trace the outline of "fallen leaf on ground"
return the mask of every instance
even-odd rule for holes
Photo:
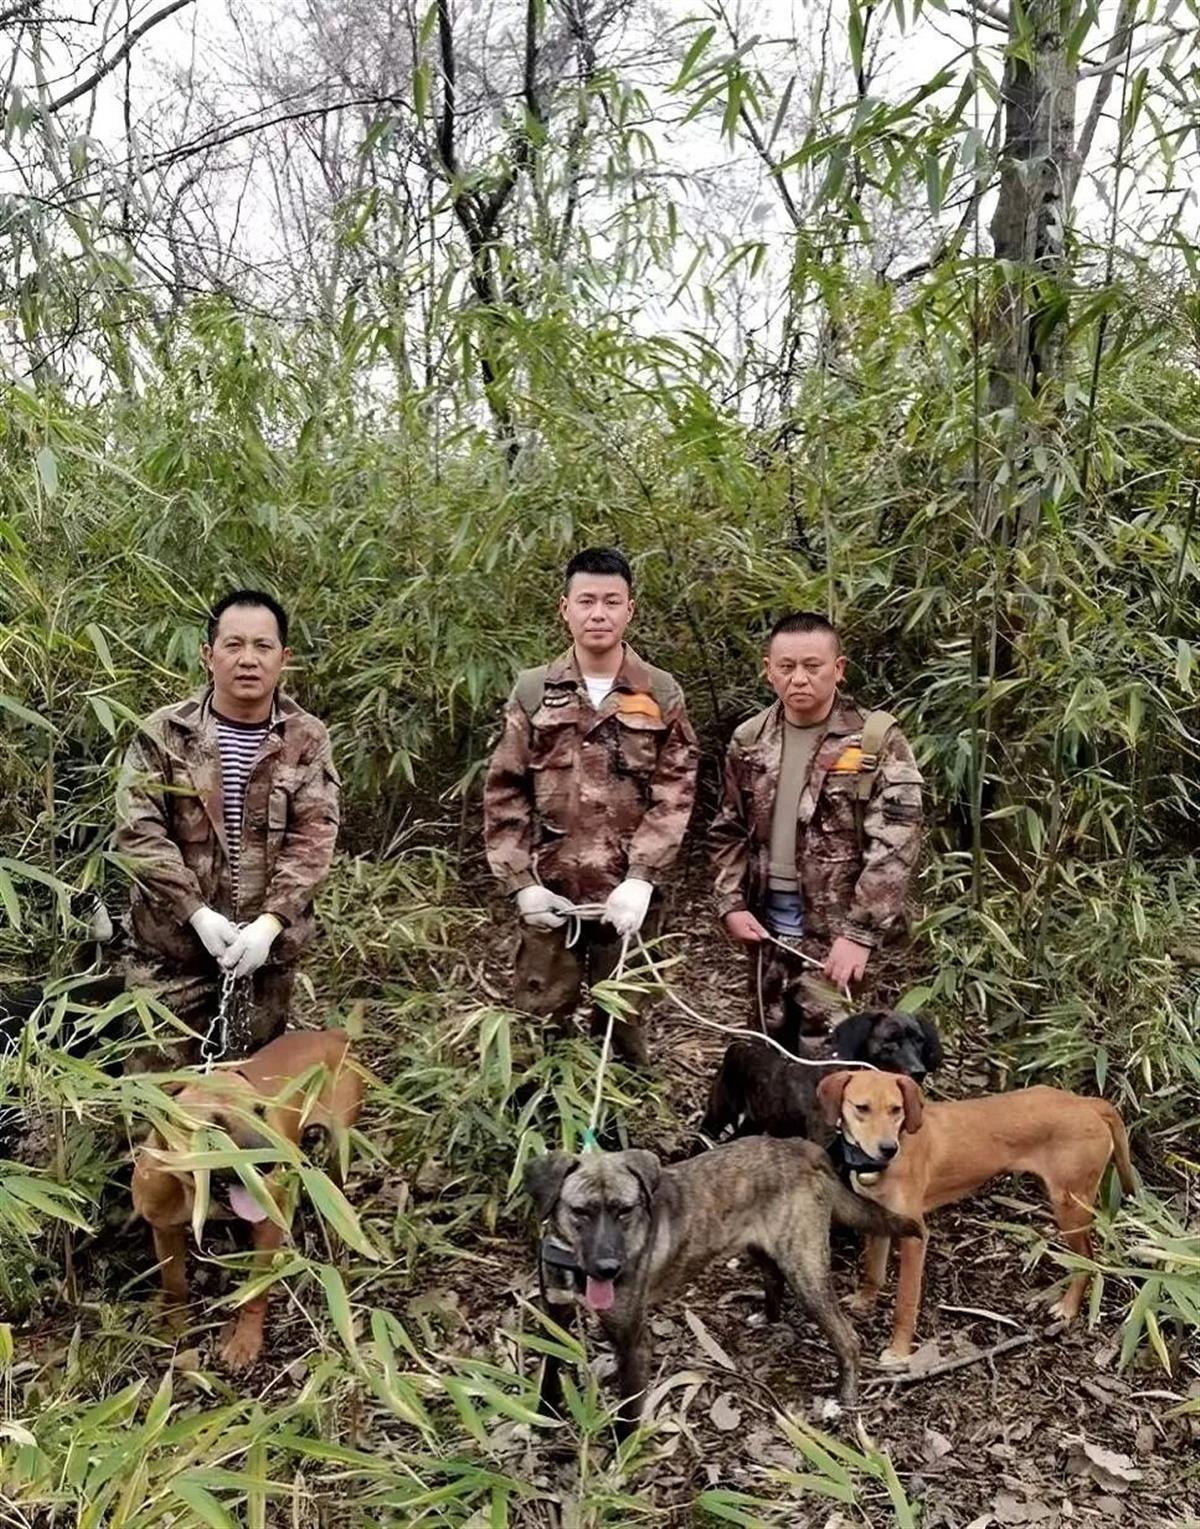
[[[732,1359],[713,1337],[702,1321],[689,1307],[685,1307],[684,1314],[687,1323],[700,1346],[707,1356],[720,1366],[731,1371],[737,1369]]]
[[[1063,1439],[1062,1446],[1068,1453],[1068,1469],[1079,1474],[1087,1475],[1106,1491],[1117,1493],[1127,1491],[1131,1484],[1142,1479],[1144,1472],[1136,1466],[1128,1455],[1109,1450],[1080,1437]]]
[[[709,1416],[714,1427],[721,1432],[731,1432],[740,1426],[742,1419],[742,1411],[733,1404],[732,1393],[722,1393],[715,1401],[710,1409]]]

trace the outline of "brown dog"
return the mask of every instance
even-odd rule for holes
[[[926,1245],[923,1222],[929,1211],[959,1201],[1002,1172],[1028,1172],[1043,1180],[1059,1228],[1072,1252],[1090,1257],[1093,1205],[1105,1168],[1112,1157],[1125,1192],[1134,1189],[1127,1134],[1118,1111],[1108,1102],[1044,1086],[955,1102],[926,1102],[912,1079],[893,1074],[843,1071],[824,1079],[817,1090],[829,1123],[840,1128],[856,1192],[922,1224],[923,1237],[903,1241],[891,1344],[881,1358],[884,1363],[902,1363],[910,1354],[919,1311]],[[851,1307],[861,1313],[873,1307],[885,1280],[890,1239],[872,1235],[867,1241],[863,1281]],[[1088,1275],[1075,1275],[1053,1313],[1069,1322],[1078,1314]]]
[[[768,1267],[776,1307],[786,1280],[838,1354],[841,1403],[851,1406],[857,1398],[858,1339],[839,1309],[830,1278],[830,1220],[866,1231],[904,1237],[918,1235],[918,1226],[854,1195],[838,1180],[823,1150],[808,1141],[749,1137],[664,1169],[648,1150],[568,1156],[559,1152],[529,1161],[525,1168],[525,1184],[550,1234],[542,1246],[542,1285],[550,1311],[574,1301],[579,1290],[616,1349],[620,1387],[619,1432],[627,1434],[639,1418],[650,1371],[646,1322],[648,1308],[710,1266],[748,1251]],[[542,1401],[556,1407],[561,1395],[557,1358],[550,1356],[543,1377]]]
[[[285,1033],[249,1057],[179,1090],[175,1102],[190,1120],[192,1132],[204,1126],[224,1131],[239,1148],[270,1147],[272,1132],[295,1146],[310,1127],[336,1134],[350,1128],[359,1116],[363,1092],[363,1077],[348,1064],[349,1036],[342,1030]],[[132,1194],[134,1211],[151,1225],[167,1305],[178,1308],[186,1303],[188,1291],[185,1266],[187,1229],[193,1218],[196,1195],[195,1172],[172,1167],[170,1146],[157,1129],[135,1150]],[[252,1223],[253,1246],[264,1264],[282,1243],[285,1229],[267,1216],[233,1169],[211,1171],[213,1200],[229,1206],[225,1213]],[[220,1357],[233,1370],[251,1366],[261,1354],[267,1302],[266,1293],[245,1303],[224,1331]],[[268,1178],[267,1185],[276,1201],[279,1196]],[[256,1119],[263,1122],[268,1132],[256,1130]]]

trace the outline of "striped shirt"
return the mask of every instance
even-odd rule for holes
[[[241,723],[215,713],[221,766],[225,829],[229,855],[232,889],[235,911],[237,906],[239,878],[240,847],[246,786],[251,770],[270,728],[270,720],[257,723]]]

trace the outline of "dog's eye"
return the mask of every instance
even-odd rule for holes
[[[594,1207],[589,1206],[573,1207],[573,1214],[577,1219],[584,1220],[589,1220],[593,1219],[595,1212]]]
[[[869,1105],[856,1103],[854,1105],[855,1110],[861,1115],[867,1115],[870,1111]]]
[[[619,1220],[625,1220],[629,1218],[633,1212],[634,1206],[621,1206],[616,1209],[616,1215]]]

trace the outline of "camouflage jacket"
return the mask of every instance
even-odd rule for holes
[[[211,689],[151,714],[125,756],[119,787],[115,845],[136,877],[130,908],[131,933],[136,947],[188,966],[208,960],[187,919],[204,904],[242,924],[267,911],[285,924],[271,951],[271,964],[291,963],[313,936],[313,894],[329,870],[339,825],[339,783],[324,725],[286,696],[277,696],[270,729],[247,779],[240,850],[238,907],[234,907],[223,813],[221,767]]]
[[[628,875],[658,883],[677,856],[688,825],[695,795],[698,749],[678,684],[667,672],[651,667],[628,646],[612,690],[597,711],[592,705],[572,648],[548,666],[521,673],[506,708],[502,736],[489,764],[484,791],[485,839],[490,868],[510,893],[538,881],[575,901],[601,901]]]
[[[797,859],[805,910],[805,931],[825,941],[843,935],[865,946],[876,946],[901,924],[920,847],[923,781],[910,747],[897,726],[884,737],[879,766],[862,818],[863,844],[860,852],[855,801],[864,713],[849,698],[838,696],[816,749],[798,808]],[[721,805],[709,831],[709,856],[719,917],[746,906],[760,912],[767,886],[771,819],[781,768],[784,723],[782,705],[777,703],[736,728],[725,757]]]

